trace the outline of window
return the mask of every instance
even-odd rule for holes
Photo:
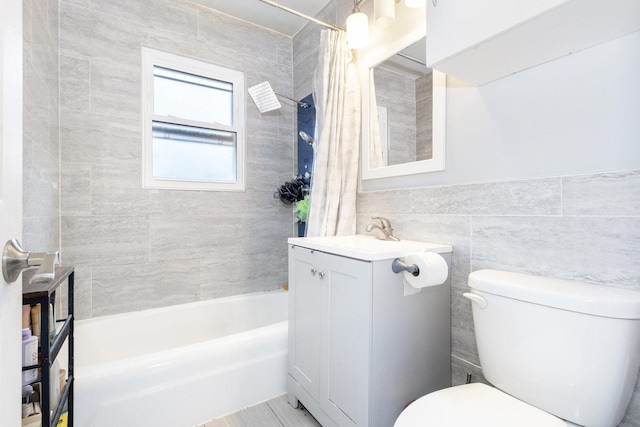
[[[244,191],[244,73],[237,71],[168,53],[142,48],[143,76],[143,188],[239,191]]]

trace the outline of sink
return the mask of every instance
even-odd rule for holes
[[[312,237],[296,238],[289,238],[288,243],[292,245],[367,261],[372,261],[397,258],[402,257],[418,252],[426,252],[447,253],[452,251],[452,245],[407,240],[395,241],[377,239],[373,236],[363,235],[351,235],[347,236]]]

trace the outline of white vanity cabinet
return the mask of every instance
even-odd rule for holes
[[[392,258],[369,260],[374,256],[350,253],[343,255],[340,250],[314,245],[313,238],[289,239],[289,333],[288,400],[295,407],[299,400],[324,427],[369,426],[390,427],[407,403],[427,393],[450,385],[450,283],[423,289],[419,294],[403,296],[402,277],[391,270]],[[451,247],[447,245],[431,245],[449,262]]]
[[[489,0],[485,1],[467,0],[435,0],[427,2],[427,66],[472,84],[480,85],[630,33],[640,29],[640,2],[636,0],[613,0],[609,1],[593,0]]]

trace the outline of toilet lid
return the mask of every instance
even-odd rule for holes
[[[425,427],[429,426],[448,427],[557,427],[568,427],[565,422],[554,416],[521,401],[497,389],[481,383],[475,383],[445,389],[431,393],[415,401],[402,412],[393,427]]]

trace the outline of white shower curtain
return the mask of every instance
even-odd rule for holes
[[[317,134],[315,155],[311,189],[310,208],[307,230],[307,236],[329,236],[355,234],[356,226],[356,202],[358,179],[361,103],[360,89],[357,65],[347,45],[346,32],[322,29],[319,58],[314,80],[314,94],[316,110]]]

